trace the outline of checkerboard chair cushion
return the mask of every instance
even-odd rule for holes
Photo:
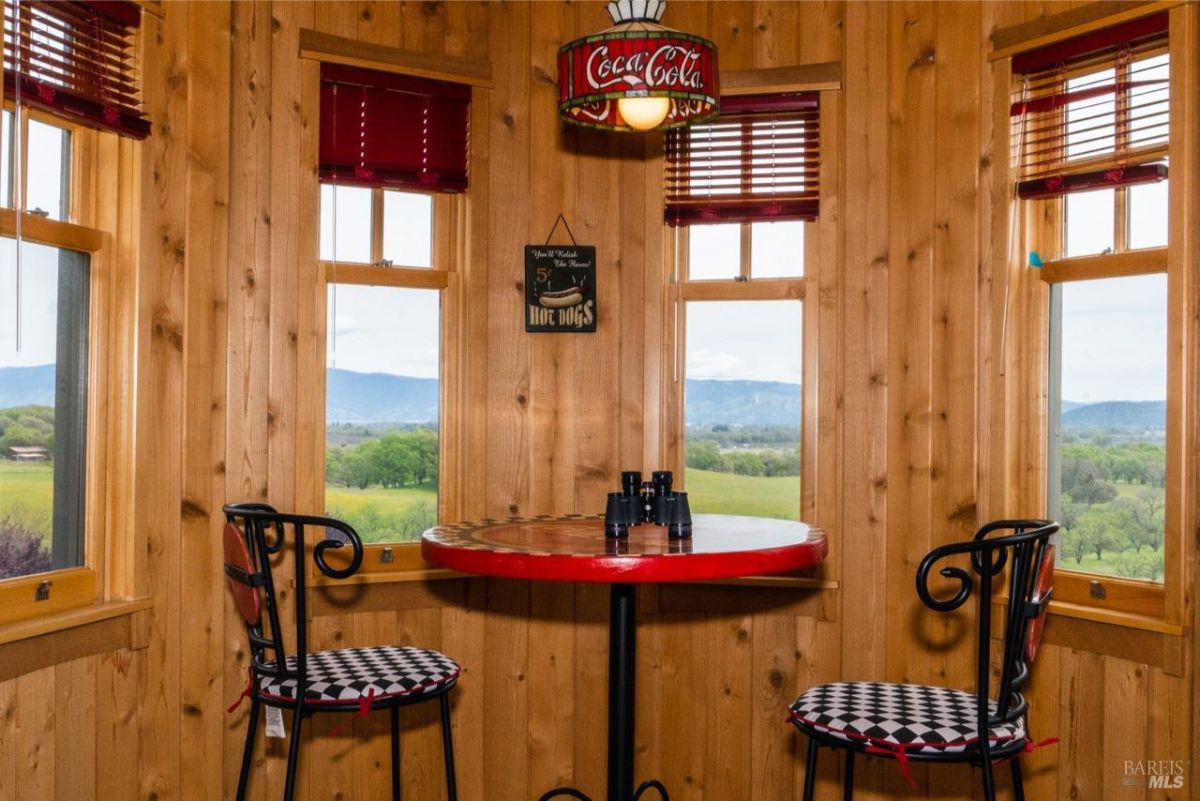
[[[798,725],[821,731],[840,739],[859,742],[894,751],[937,753],[965,752],[978,741],[976,714],[977,701],[974,694],[952,689],[920,685],[860,682],[856,683],[831,683],[815,687],[802,694],[790,707],[792,721]],[[995,725],[988,730],[989,740],[997,744],[1013,741],[1025,741],[1026,735],[1024,718]],[[995,701],[989,703],[989,713],[995,714]]]
[[[404,695],[417,696],[431,694],[456,680],[460,671],[458,664],[448,657],[436,651],[409,647],[385,646],[311,652],[306,661],[308,685],[305,699],[310,703],[359,703]],[[258,692],[275,700],[295,700],[297,680],[261,674],[258,679]],[[297,668],[295,656],[288,656],[287,667],[293,671]]]

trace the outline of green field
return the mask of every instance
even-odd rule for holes
[[[50,463],[22,464],[0,459],[0,520],[9,519],[21,524],[26,528],[41,534],[46,545],[49,546],[52,524],[53,469]]]
[[[363,490],[341,486],[326,485],[326,514],[349,522],[366,542],[397,542],[416,541],[425,529],[436,524],[437,490],[433,485],[394,489],[371,487]]]
[[[733,514],[794,520],[799,520],[800,478],[793,476],[771,477],[747,476],[688,468],[686,472],[686,487],[692,513]]]

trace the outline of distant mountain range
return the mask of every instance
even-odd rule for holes
[[[28,367],[10,367],[0,368],[0,408],[31,405],[54,406],[55,366],[51,364]]]
[[[780,425],[796,426],[800,419],[801,388],[799,384],[776,382],[741,380],[688,379],[685,384],[686,424],[704,426],[722,424],[753,426]]]
[[[433,379],[335,369],[327,370],[328,422],[369,423],[416,423],[436,421],[438,406],[437,380]],[[690,379],[686,383],[687,421],[694,425],[730,424],[751,426],[794,425],[800,414],[800,385],[782,382]],[[1165,428],[1165,401],[1113,401],[1085,404],[1063,400],[1063,427]],[[52,405],[54,401],[54,365],[0,368],[0,408],[29,405]]]
[[[363,423],[369,422],[410,423],[435,422],[438,418],[438,391],[436,379],[411,377],[380,373],[362,373],[340,369],[327,369],[327,423],[340,422]]]
[[[1062,414],[1062,427],[1142,428],[1157,429],[1165,428],[1166,414],[1166,401],[1108,401],[1084,405],[1076,405]],[[1066,401],[1063,409],[1067,408]]]

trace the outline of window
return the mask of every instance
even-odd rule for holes
[[[70,223],[77,200],[71,189],[82,184],[73,173],[87,170],[72,146],[80,131],[40,112],[14,105],[4,109],[0,147],[0,197],[8,214],[0,230],[0,593],[8,603],[0,622],[9,622],[92,602],[96,592],[95,555],[104,535],[95,511],[107,501],[93,496],[103,446],[89,447],[93,411],[89,390],[92,360],[106,343],[94,341],[92,264],[103,243],[98,232]],[[27,582],[43,585],[47,600],[36,602]]]
[[[324,505],[326,513],[349,522],[369,544],[416,543],[425,529],[437,523],[446,446],[443,433],[445,385],[443,335],[451,315],[451,229],[457,194],[466,189],[469,87],[328,64],[322,65],[320,253],[326,284],[326,327]],[[404,558],[394,565],[411,566],[416,561]]]
[[[1168,196],[1170,68],[1166,14],[1159,14],[1013,57],[1014,97],[1011,109],[1018,195],[1024,202],[1025,240],[1045,308],[1044,352],[1031,366],[1045,371],[1046,512],[1058,521],[1056,599],[1156,617],[1165,614],[1164,584],[1178,533],[1168,511],[1178,500],[1179,484],[1172,484],[1169,430],[1181,422],[1171,397],[1172,373],[1180,366],[1169,356],[1172,284],[1169,274]]]
[[[0,294],[0,383],[0,554],[0,579],[83,566],[87,403],[89,254],[23,241],[19,267],[16,239],[0,236],[0,285],[20,290]]]
[[[806,389],[804,355],[806,229],[816,217],[818,208],[817,97],[805,94],[722,98],[723,114],[714,122],[670,133],[667,142],[667,222],[676,226],[676,362],[673,375],[679,390],[680,451],[675,463],[683,465],[682,482],[694,511],[799,520],[805,508],[803,489]]]
[[[84,566],[86,433],[90,254],[21,239],[19,247],[15,235],[0,237],[0,364],[0,580]],[[0,148],[5,169],[0,177],[0,194],[9,208],[15,199],[33,215],[62,221],[70,208],[71,131],[32,116],[28,108],[5,110]]]
[[[51,614],[119,599],[119,610],[145,608],[147,602],[136,600],[132,532],[126,521],[132,517],[132,483],[122,468],[110,476],[107,466],[109,455],[131,453],[134,421],[124,395],[127,385],[109,380],[109,365],[134,363],[137,280],[112,281],[112,241],[126,244],[136,225],[118,223],[112,232],[95,229],[97,197],[116,204],[118,188],[94,164],[94,153],[114,153],[133,164],[138,148],[127,140],[146,137],[150,125],[142,113],[135,44],[141,9],[127,2],[29,3],[4,0],[4,99],[0,123],[0,625],[24,621],[42,633],[59,625]],[[23,625],[4,629],[6,639],[30,630]]]
[[[351,523],[366,542],[416,542],[425,529],[437,523],[439,467],[441,320],[442,289],[411,277],[406,269],[389,269],[386,276],[349,272],[350,265],[328,258],[325,271],[328,282],[327,311],[325,513]],[[342,236],[350,231],[369,242],[386,242],[398,263],[428,268],[433,234],[432,198],[427,195],[323,185],[322,190],[322,255],[369,255],[353,246],[342,248]],[[339,196],[348,191],[370,195],[403,211],[398,220],[385,213],[342,223]],[[384,231],[372,231],[371,218],[383,220]]]

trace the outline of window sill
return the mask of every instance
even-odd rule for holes
[[[1186,639],[1184,628],[1155,617],[1061,601],[1052,601],[1047,611],[1055,620],[1046,625],[1043,642],[1070,649],[1104,655],[1159,667],[1170,675],[1183,675]],[[994,637],[1002,630],[1006,604],[1004,597],[998,597],[993,605]]]
[[[1063,617],[1080,619],[1128,628],[1133,628],[1171,636],[1182,636],[1184,632],[1183,627],[1177,624],[1169,623],[1159,618],[1111,609],[1105,609],[1079,604],[1051,600],[1049,607],[1050,614]]]
[[[154,605],[152,599],[145,599],[112,601],[63,611],[0,626],[0,645],[7,644],[43,635],[67,630],[149,609]]]

